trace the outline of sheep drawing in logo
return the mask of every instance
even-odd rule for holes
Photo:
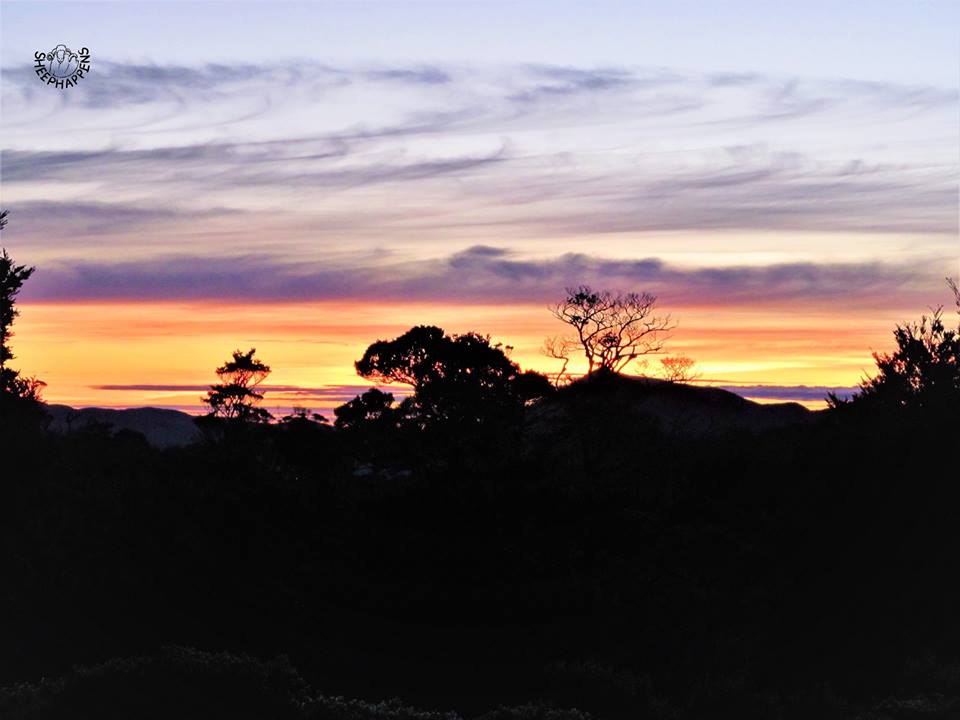
[[[90,70],[91,55],[88,47],[81,47],[78,52],[74,52],[64,44],[59,44],[48,52],[38,51],[34,52],[34,73],[46,84],[61,89],[74,87]]]
[[[76,72],[80,65],[80,60],[77,53],[72,51],[63,44],[59,44],[52,50],[47,53],[47,62],[46,66],[49,73],[54,77],[60,79],[70,77]]]

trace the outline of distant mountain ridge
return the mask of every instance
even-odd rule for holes
[[[104,426],[115,432],[123,430],[141,433],[151,445],[162,448],[188,445],[200,439],[200,434],[195,422],[194,416],[176,410],[148,407],[124,409],[92,408],[77,409],[63,405],[47,405],[46,410],[51,418],[49,429],[55,432],[66,433],[97,426]]]

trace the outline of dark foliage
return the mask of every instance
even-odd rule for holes
[[[398,429],[401,423],[403,412],[395,405],[394,396],[390,393],[383,392],[376,388],[371,388],[353,400],[335,409],[336,420],[334,425],[339,429],[349,431],[379,432],[384,433]]]
[[[7,364],[15,357],[12,351],[13,324],[19,313],[16,307],[16,299],[23,285],[35,273],[35,268],[16,264],[6,250],[2,249],[0,253],[0,437],[7,437],[11,442],[24,430],[36,429],[44,423],[39,404],[41,393],[45,383],[34,377],[25,376]],[[7,225],[8,211],[0,211],[0,231]]]
[[[16,264],[4,248],[0,252],[0,403],[5,402],[9,407],[13,404],[8,396],[5,400],[4,395],[23,399],[29,402],[38,400],[44,383],[35,378],[22,376],[19,372],[9,367],[8,362],[14,358],[10,343],[13,333],[12,326],[19,313],[16,307],[16,299],[23,285],[35,272],[36,268]],[[0,211],[0,231],[6,226],[8,219],[8,211]]]
[[[946,327],[942,307],[934,309],[930,317],[923,316],[919,322],[911,322],[896,326],[894,336],[897,348],[893,353],[874,353],[878,371],[875,376],[864,381],[858,394],[846,402],[831,396],[830,402],[833,409],[883,414],[908,412],[916,416],[921,415],[927,420],[940,415],[944,421],[956,421],[960,416],[960,321],[956,330]],[[958,315],[960,315],[960,290],[953,281],[948,281],[956,297]]]
[[[11,391],[11,382],[16,376],[15,372],[6,367],[7,362],[14,358],[10,345],[10,340],[13,334],[12,327],[14,321],[19,314],[15,305],[15,300],[23,285],[31,276],[35,272],[35,268],[22,265],[17,265],[4,248],[0,254],[0,374],[0,390]]]
[[[362,377],[385,383],[401,383],[412,386],[414,393],[403,414],[424,428],[439,427],[464,432],[485,424],[515,422],[518,414],[526,402],[547,394],[552,387],[544,377],[532,372],[522,373],[516,363],[510,361],[501,345],[491,345],[489,337],[473,333],[449,336],[441,329],[433,326],[417,326],[392,341],[378,341],[372,344],[356,364],[357,371]]]

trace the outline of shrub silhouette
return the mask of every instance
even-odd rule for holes
[[[851,406],[855,409],[893,411],[902,409],[911,411],[950,415],[960,418],[960,321],[955,331],[945,325],[942,306],[933,310],[931,316],[922,316],[919,322],[910,322],[897,326],[893,333],[897,347],[892,353],[873,353],[878,372],[875,376],[862,382],[859,391],[848,402],[831,395],[828,402],[835,409]],[[958,313],[960,317],[960,290],[952,280],[948,282],[956,298]]]

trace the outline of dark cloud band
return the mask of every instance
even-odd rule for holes
[[[630,260],[605,258],[583,254],[567,254],[545,259],[524,259],[500,247],[476,246],[441,259],[402,262],[389,255],[361,254],[329,264],[256,255],[221,257],[177,256],[116,263],[98,262],[51,263],[38,274],[24,294],[24,301],[109,300],[164,300],[173,299],[282,302],[322,300],[468,302],[485,304],[509,302],[546,302],[566,285],[585,283],[624,289],[646,289],[657,293],[672,304],[752,305],[773,303],[808,306],[829,306],[841,301],[848,306],[867,306],[910,291],[926,291],[942,281],[944,261],[892,266],[880,263],[786,263],[761,266],[679,267],[655,258]]]

